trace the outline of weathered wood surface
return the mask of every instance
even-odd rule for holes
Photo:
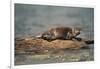
[[[38,39],[34,38],[36,39],[32,38],[25,38],[23,39],[16,39],[15,42],[15,54],[19,53],[34,52],[34,53],[46,51],[51,50],[56,50],[71,49],[79,49],[84,47],[88,47],[88,44],[93,44],[93,39],[92,41],[90,40],[83,40],[79,41],[75,40],[60,40],[56,39],[58,40],[49,41],[41,39]]]

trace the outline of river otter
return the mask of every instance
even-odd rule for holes
[[[47,31],[42,33],[42,34],[36,36],[36,37],[48,40],[63,39],[72,39],[76,37],[76,36],[80,34],[80,29],[79,28],[75,28],[65,27],[54,27],[56,28],[52,28]]]

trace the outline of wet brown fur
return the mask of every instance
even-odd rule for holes
[[[68,27],[55,27],[57,28],[52,28],[45,32],[41,34],[41,38],[49,40],[62,39],[70,39],[74,38],[78,35],[80,34],[80,30],[76,32],[75,33],[75,29],[73,30],[72,28]]]

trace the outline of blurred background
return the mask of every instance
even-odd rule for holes
[[[32,36],[37,35],[37,34],[46,30],[51,27],[58,26],[63,26],[78,27],[82,28],[82,33],[80,35],[81,37],[85,37],[89,39],[93,39],[94,37],[93,38],[94,34],[94,10],[93,8],[77,7],[73,7],[61,6],[57,6],[41,5],[36,5],[32,4],[34,5],[28,4],[17,4],[16,2],[15,7],[15,37],[21,37]]]

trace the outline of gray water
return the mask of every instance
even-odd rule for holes
[[[94,39],[94,10],[93,8],[77,7],[68,7],[62,6],[64,7],[58,6],[41,5],[37,5],[21,4],[15,4],[15,37],[21,37],[32,36],[37,35],[37,34],[46,30],[51,27],[59,26],[63,26],[78,27],[82,28],[82,34],[81,32],[80,37],[84,37],[88,39]],[[25,64],[29,64],[44,63],[57,62],[53,60],[56,60],[52,58],[49,58],[51,59],[45,58],[48,60],[41,59],[43,58],[39,59],[41,58],[37,59],[33,57],[35,57],[35,55],[18,55],[14,57],[16,58],[15,63],[16,65]],[[89,49],[77,51],[77,56],[84,57],[79,55],[82,54],[84,55],[85,52],[85,56],[87,53],[88,58],[86,58],[86,62],[87,61],[93,60],[94,56],[93,52],[93,48],[91,48]],[[69,52],[69,54],[72,54],[72,57],[76,53]],[[71,60],[65,60],[66,62],[69,61],[73,61]],[[68,55],[68,53],[67,51],[67,55],[65,51],[64,55],[65,53],[66,55],[64,56]],[[40,57],[44,55],[46,54],[41,54],[41,56]],[[51,54],[49,54],[44,57],[46,57]],[[24,58],[22,57],[26,58],[25,60],[21,58]]]
[[[51,27],[58,26],[64,26],[79,27],[83,29],[81,30],[87,34],[87,36],[91,36],[93,33],[94,25],[93,26],[94,20],[94,10],[93,8],[89,8],[73,7],[64,7],[56,6],[40,5],[36,5],[20,4],[15,4],[15,34],[16,36],[14,37],[22,37],[24,36],[35,35],[46,30]],[[92,34],[90,34],[91,32]]]

